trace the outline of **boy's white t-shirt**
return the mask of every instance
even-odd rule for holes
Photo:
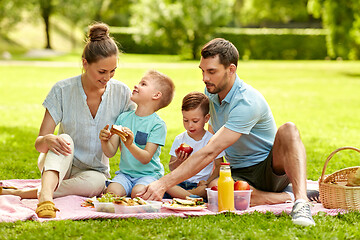
[[[197,141],[192,138],[188,135],[187,131],[186,131],[175,137],[177,138],[175,138],[170,151],[170,155],[176,157],[175,151],[182,143],[186,143],[187,144],[193,148],[193,152],[192,154],[198,151],[204,147],[208,142],[213,135],[208,131],[206,131],[206,132],[201,140]],[[214,161],[213,161],[209,164],[203,169],[198,173],[192,177],[186,180],[186,182],[198,183],[199,181],[204,180],[206,181],[210,176],[213,170],[214,165]],[[216,159],[225,156],[225,152],[224,151],[220,153]]]

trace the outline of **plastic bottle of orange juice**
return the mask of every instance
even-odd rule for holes
[[[234,209],[234,182],[231,176],[231,174],[230,163],[221,163],[220,174],[220,176],[218,180],[218,208],[219,212],[225,210],[229,211],[233,211]]]

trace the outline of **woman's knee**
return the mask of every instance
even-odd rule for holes
[[[86,179],[87,190],[88,194],[87,194],[89,197],[96,196],[100,195],[103,191],[105,189],[105,185],[106,177],[102,173],[95,171],[87,171],[82,174],[82,178]]]
[[[59,136],[64,139],[70,143],[70,146],[74,146],[74,144],[73,140],[70,135],[63,133],[65,134],[60,134]]]

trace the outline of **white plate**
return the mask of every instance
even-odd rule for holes
[[[171,203],[164,203],[162,206],[168,209],[174,210],[187,211],[196,211],[204,209],[206,209],[206,206],[202,205],[204,206],[193,206],[195,207],[187,206],[182,207],[178,206],[173,206],[169,204]]]

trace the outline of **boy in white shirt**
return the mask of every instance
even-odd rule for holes
[[[194,149],[193,150],[192,154],[204,147],[213,135],[213,134],[208,131],[204,128],[210,117],[209,112],[209,99],[205,94],[198,92],[191,92],[183,98],[182,106],[183,124],[186,131],[176,136],[170,151],[171,159],[170,157],[169,168],[172,172],[176,168],[190,156],[187,153],[178,149],[181,144],[185,143]],[[171,197],[184,198],[190,195],[197,195],[202,197],[206,197],[206,193],[205,188],[216,185],[216,181],[213,182],[219,175],[220,164],[225,154],[223,151],[215,160],[194,176],[179,184],[169,189],[167,192]]]

